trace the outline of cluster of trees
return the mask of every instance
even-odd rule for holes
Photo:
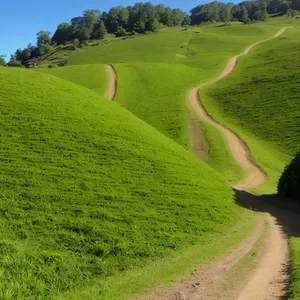
[[[278,193],[281,195],[285,197],[294,198],[294,199],[299,201],[300,203],[300,152],[299,152],[292,161],[285,169],[279,181],[278,186]]]
[[[40,57],[52,51],[55,46],[72,42],[74,49],[86,41],[96,39],[104,39],[107,33],[113,33],[117,36],[124,36],[128,33],[134,34],[137,33],[156,32],[162,26],[172,27],[186,25],[190,25],[190,17],[180,9],[172,9],[162,4],[156,6],[148,2],[146,3],[137,3],[133,6],[124,7],[122,6],[113,7],[107,12],[102,13],[98,10],[88,10],[84,11],[82,16],[72,18],[68,24],[66,22],[59,24],[55,32],[51,38],[49,31],[40,31],[37,35],[37,42],[36,46],[29,44],[26,48],[17,50],[12,56],[8,65],[13,66],[17,66],[34,57]]]
[[[52,38],[52,42],[59,45],[77,39],[81,42],[86,40],[95,39],[103,39],[107,33],[113,33],[117,36],[122,36],[126,35],[126,32],[135,33],[156,32],[160,27],[165,26],[172,27],[190,23],[189,16],[180,9],[172,9],[161,4],[156,6],[149,2],[145,3],[137,3],[133,6],[124,7],[120,6],[111,8],[108,13],[106,12],[101,13],[99,10],[88,10],[83,13],[84,16],[72,18],[70,23],[61,23],[58,27]]]
[[[17,66],[34,57],[36,58],[44,55],[52,51],[55,46],[70,43],[76,48],[88,40],[99,39],[104,39],[107,33],[113,33],[117,36],[124,36],[129,33],[133,34],[138,33],[155,32],[161,27],[165,26],[169,27],[195,25],[205,22],[222,22],[226,23],[235,20],[245,23],[256,21],[265,21],[269,13],[278,13],[287,14],[293,17],[300,9],[300,0],[257,0],[253,1],[245,1],[235,5],[232,3],[226,3],[215,1],[192,8],[190,16],[179,9],[172,9],[162,4],[156,6],[149,2],[145,3],[137,3],[133,6],[124,7],[122,6],[113,7],[107,12],[102,13],[98,10],[88,10],[84,11],[82,16],[72,18],[69,23],[60,23],[52,37],[48,31],[41,31],[37,33],[37,42],[36,46],[30,44],[24,49],[19,49],[11,57],[8,65],[13,66]],[[4,58],[0,56],[0,64],[3,64]]]
[[[223,3],[215,1],[202,5],[197,6],[191,10],[191,24],[196,25],[205,22],[222,22],[239,21],[245,23],[256,21],[266,21],[269,14],[279,13],[283,14],[287,14],[292,17],[299,13],[300,7],[300,0],[257,0],[255,1],[244,1],[236,5],[232,3]]]

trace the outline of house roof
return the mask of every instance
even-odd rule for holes
[[[27,63],[34,63],[38,61],[38,59],[37,58],[34,58],[30,59],[24,62]]]

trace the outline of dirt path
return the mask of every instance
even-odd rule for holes
[[[267,215],[271,226],[270,234],[264,245],[264,255],[246,284],[237,297],[231,297],[231,299],[236,298],[240,300],[253,299],[268,299],[282,297],[286,286],[286,274],[289,256],[287,239],[281,227],[271,215]],[[279,36],[284,33],[287,27],[280,29],[273,37],[255,43],[246,48],[242,53],[231,58],[222,73],[214,80],[202,84],[191,91],[189,95],[189,101],[200,117],[211,124],[224,133],[228,141],[231,152],[238,163],[248,171],[248,176],[240,182],[233,186],[236,190],[245,190],[263,183],[267,178],[266,174],[251,160],[248,148],[244,142],[234,133],[211,118],[207,113],[205,109],[202,105],[199,96],[199,90],[205,86],[216,82],[222,79],[228,75],[233,71],[239,57],[247,54],[254,47],[259,44]],[[250,196],[248,193],[246,198],[245,195],[239,195],[240,200],[247,206]]]
[[[229,253],[222,259],[214,262],[209,266],[203,266],[193,272],[191,276],[182,279],[167,290],[143,297],[142,299],[179,300],[196,299],[235,299],[242,300],[253,299],[257,300],[264,299],[279,299],[285,295],[287,283],[287,270],[289,262],[289,255],[287,238],[283,231],[282,225],[274,215],[274,211],[269,209],[268,203],[263,202],[267,207],[260,207],[261,201],[258,196],[253,195],[245,191],[251,187],[262,184],[268,178],[261,168],[254,163],[250,158],[248,147],[237,135],[211,118],[207,113],[200,100],[199,94],[199,90],[205,86],[216,82],[230,74],[236,65],[237,61],[240,56],[245,55],[254,47],[259,44],[279,36],[287,29],[283,28],[272,37],[258,42],[248,47],[240,54],[231,58],[223,71],[216,79],[202,84],[190,91],[189,96],[189,102],[201,118],[214,126],[223,133],[226,137],[233,155],[237,162],[248,171],[248,176],[233,187],[236,191],[237,196],[244,205],[252,209],[266,212],[270,230],[269,236],[265,239],[262,250],[262,254],[256,267],[247,278],[237,283],[232,287],[226,285],[226,276],[229,270],[249,252],[264,230],[263,222],[261,217],[257,216],[257,224],[254,233]]]
[[[109,75],[109,86],[106,94],[105,97],[106,98],[110,100],[113,100],[116,94],[117,88],[117,75],[115,70],[112,65],[106,65],[106,69]]]

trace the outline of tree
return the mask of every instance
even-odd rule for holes
[[[243,4],[241,7],[241,14],[239,20],[240,21],[244,23],[248,23],[249,21],[248,11],[246,7]]]
[[[183,21],[182,26],[189,26],[191,23],[191,19],[186,13]]]
[[[284,14],[286,14],[290,8],[290,2],[286,1],[282,1],[280,5],[279,6],[279,10]]]
[[[93,39],[104,39],[105,35],[106,37],[107,31],[107,30],[103,21],[101,20],[100,20],[95,24],[91,37]]]
[[[233,5],[234,4],[228,3],[226,4],[221,7],[220,14],[220,21],[224,23],[226,23],[230,22],[231,18],[231,13]]]
[[[75,38],[73,42],[73,48],[76,49],[79,47],[80,43],[79,39]]]
[[[21,54],[21,59],[20,59],[22,63],[30,59],[32,55],[32,52],[30,48],[27,48],[23,49],[23,50]],[[15,58],[18,60],[18,57]]]
[[[37,33],[37,46],[40,47],[41,45],[50,44],[51,44],[50,32],[46,31],[41,31]]]
[[[43,55],[47,54],[53,50],[53,47],[52,46],[48,44],[43,44],[45,45],[41,45],[38,49],[38,54],[39,56],[43,56]]]
[[[101,18],[101,14],[100,10],[96,10],[92,9],[93,10],[88,10],[84,11],[83,16],[83,21],[82,19],[85,28],[89,29],[93,29],[93,28],[96,24]]]
[[[70,41],[71,37],[71,27],[69,24],[64,22],[64,23],[59,24],[52,38],[52,43],[56,43],[58,45],[64,44],[69,41]]]
[[[146,30],[149,31],[154,32],[158,31],[160,27],[160,23],[159,22],[156,18],[151,18],[153,19],[149,20],[148,24],[146,26]]]
[[[5,66],[6,64],[6,60],[5,59],[6,55],[0,55],[0,66]]]
[[[120,28],[119,30],[115,32],[115,36],[118,37],[122,37],[126,36],[126,30],[124,28]]]
[[[118,7],[112,7],[109,12],[107,17],[108,23],[108,28],[109,32],[115,32],[119,30],[121,28],[126,28],[128,23],[129,17],[129,13],[128,9],[121,6],[116,6]]]
[[[10,58],[10,60],[7,65],[11,67],[20,67],[22,66],[21,61],[18,61],[14,55],[11,55]]]
[[[164,24],[164,25],[169,27],[173,26],[173,13],[170,7],[166,7],[162,5],[158,5],[156,8],[158,15],[158,19],[160,23]]]
[[[299,14],[299,11],[290,9],[287,11],[287,16],[292,17],[293,18]]]
[[[295,198],[299,203],[300,201],[300,151],[294,158],[291,163],[287,166],[286,167],[279,181],[278,186],[278,193],[283,196],[288,197]]]
[[[145,33],[146,29],[146,27],[145,23],[141,20],[140,20],[136,22],[133,27],[133,31],[136,32],[141,33]]]
[[[172,14],[172,26],[181,26],[183,23],[185,18],[185,14],[182,10],[178,9],[173,9]]]

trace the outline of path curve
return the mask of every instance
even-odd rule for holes
[[[271,296],[274,299],[278,299],[282,296],[283,291],[286,287],[286,271],[289,260],[289,254],[287,238],[283,233],[281,226],[275,221],[277,220],[268,214],[268,221],[271,227],[270,234],[264,245],[264,254],[245,286],[236,297],[231,297],[231,299],[245,300],[249,299],[266,299]],[[277,37],[284,33],[288,27],[285,27],[280,30],[272,37],[255,43],[246,48],[242,53],[231,58],[223,71],[216,79],[202,84],[190,91],[189,96],[189,102],[201,118],[211,124],[219,130],[224,133],[228,141],[230,149],[234,157],[239,164],[248,171],[248,176],[233,186],[239,192],[264,183],[267,178],[266,173],[257,165],[251,160],[249,150],[247,146],[238,135],[214,120],[206,111],[201,102],[199,94],[200,89],[206,86],[217,82],[230,74],[235,68],[238,58],[249,53],[250,50],[257,45]],[[250,193],[245,195],[237,193],[241,201],[247,205],[248,198],[253,196]],[[189,300],[194,298],[185,298]]]
[[[240,182],[232,187],[237,189],[242,190],[259,185],[265,182],[267,176],[263,170],[258,166],[250,159],[249,150],[246,144],[233,132],[227,128],[216,122],[213,118],[209,116],[200,101],[199,92],[202,87],[215,83],[219,81],[230,74],[234,69],[236,65],[238,58],[241,56],[248,54],[251,49],[257,45],[277,37],[284,33],[288,27],[285,27],[280,30],[272,37],[255,43],[246,48],[243,52],[235,56],[230,59],[222,73],[215,79],[211,81],[206,82],[191,90],[189,94],[189,102],[195,110],[200,117],[224,133],[229,143],[230,149],[234,157],[239,164],[248,171],[248,176]]]
[[[111,65],[106,65],[106,69],[108,73],[109,77],[109,86],[107,91],[105,97],[106,98],[110,100],[113,100],[116,94],[117,90],[117,74],[113,66]]]
[[[260,259],[256,267],[248,276],[246,280],[242,280],[233,288],[226,285],[226,276],[233,265],[234,265],[250,251],[255,243],[263,232],[261,216],[257,216],[256,228],[252,235],[231,251],[224,258],[215,261],[209,266],[200,266],[192,275],[182,279],[166,290],[146,295],[140,299],[180,300],[213,299],[234,299],[241,300],[254,299],[258,300],[267,299],[279,299],[284,296],[287,283],[286,273],[289,261],[289,255],[287,237],[285,236],[281,227],[271,213],[267,213],[266,217],[270,230],[269,236],[265,239]],[[270,38],[255,43],[248,47],[241,53],[231,58],[222,73],[214,80],[204,83],[193,89],[189,93],[189,102],[200,117],[211,124],[219,130],[224,133],[228,141],[230,149],[237,162],[248,171],[248,176],[240,182],[233,186],[238,197],[244,205],[255,210],[262,202],[257,197],[245,191],[245,190],[265,182],[267,176],[262,169],[251,160],[249,150],[246,144],[242,141],[240,137],[230,130],[217,122],[208,115],[200,100],[199,93],[200,89],[207,85],[217,82],[231,73],[236,65],[237,61],[239,57],[245,55],[254,47],[259,44],[277,37],[284,33],[288,27],[283,28]],[[259,210],[268,212],[269,207],[265,210]]]

